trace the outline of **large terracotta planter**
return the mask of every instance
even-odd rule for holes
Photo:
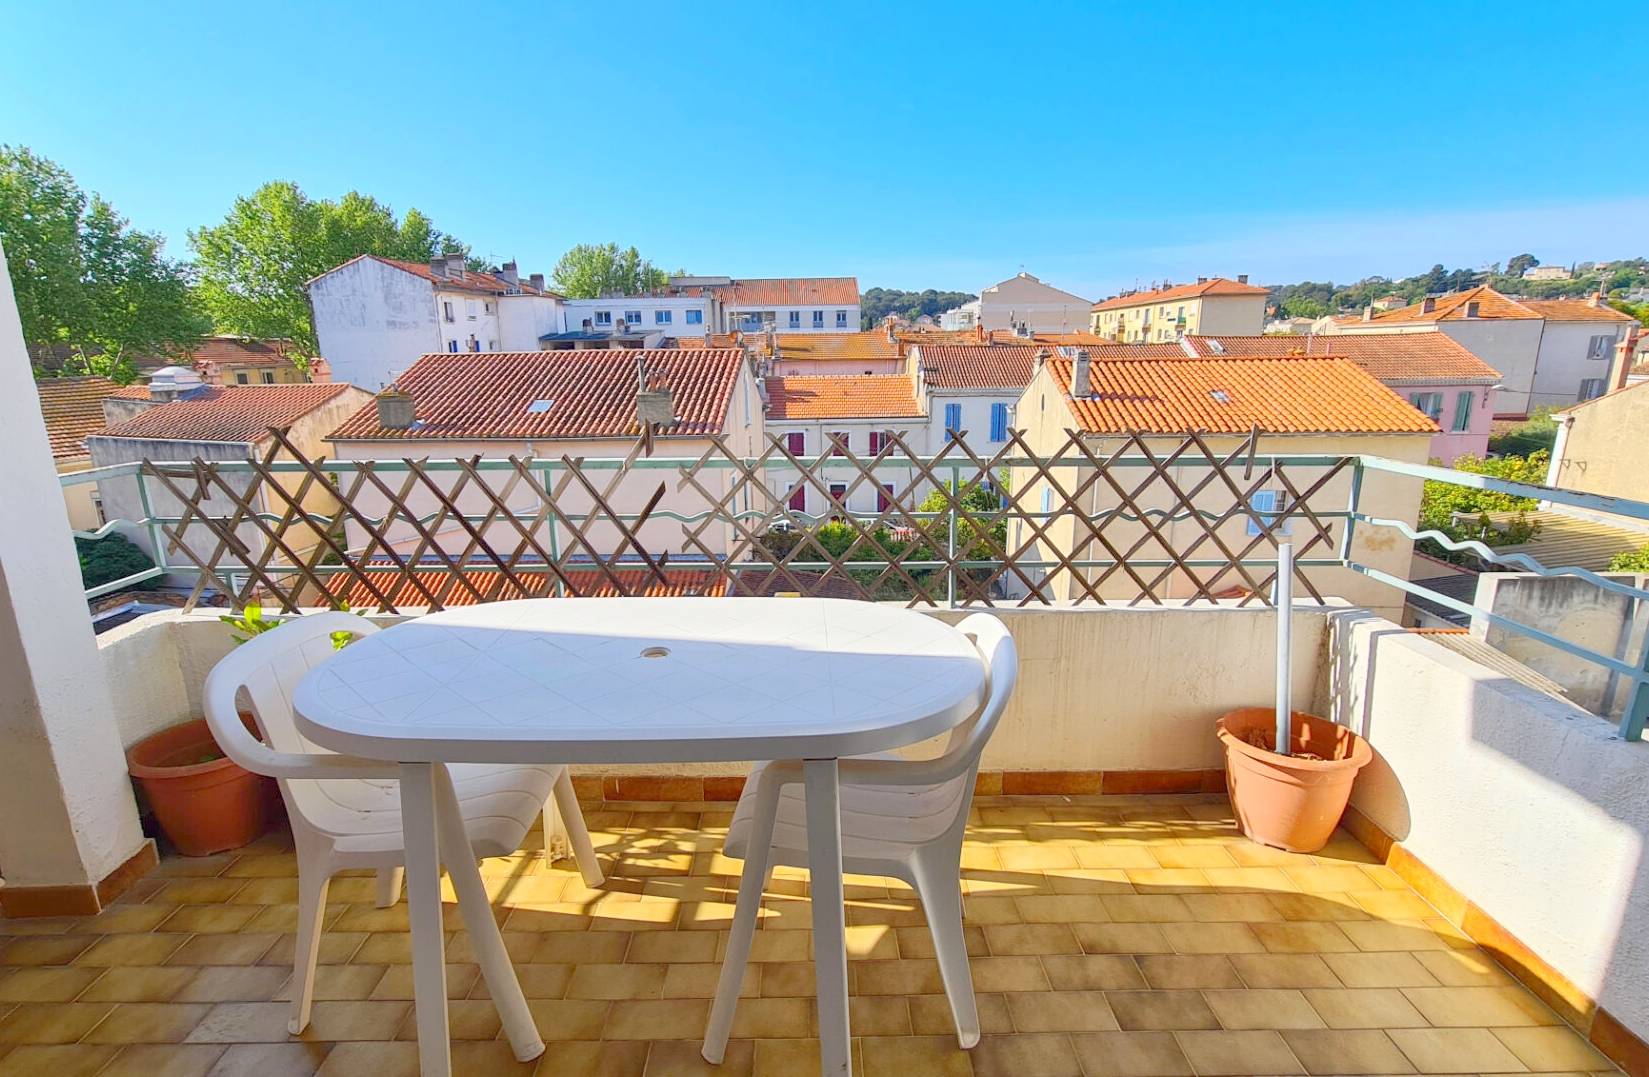
[[[1229,712],[1217,722],[1217,734],[1225,749],[1227,786],[1239,826],[1245,835],[1256,842],[1293,852],[1313,852],[1325,846],[1344,813],[1358,771],[1372,760],[1372,751],[1367,742],[1348,729],[1314,715],[1292,712],[1292,750],[1321,756],[1321,760],[1292,758],[1249,743],[1253,733],[1269,733],[1275,729],[1275,712],[1268,708],[1245,708]]]
[[[245,770],[226,757],[213,738],[207,722],[201,719],[170,727],[138,742],[127,751],[129,773],[138,781],[162,830],[183,856],[203,856],[241,847],[262,834],[269,822],[268,780]]]

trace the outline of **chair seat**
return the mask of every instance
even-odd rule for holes
[[[563,766],[527,766],[516,764],[449,764],[449,768],[469,838],[477,857],[503,856],[516,852],[550,796]],[[392,780],[352,779],[330,780],[291,779],[289,783],[311,825],[332,837],[339,852],[353,856],[386,854],[399,864],[402,853],[402,826],[399,782]]]
[[[840,787],[843,859],[865,867],[870,862],[881,862],[886,868],[905,863],[916,850],[942,835],[955,819],[958,800],[965,788],[965,778],[930,786],[879,786],[843,781]],[[807,865],[806,803],[803,785],[785,785],[779,794],[773,842],[774,862],[795,866]],[[746,855],[756,798],[746,795],[739,800],[723,849],[728,856],[743,859]],[[755,789],[768,763],[757,764],[747,780],[746,789]]]

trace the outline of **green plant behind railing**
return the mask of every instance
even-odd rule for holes
[[[266,617],[260,603],[250,602],[245,606],[241,617],[225,615],[219,617],[220,621],[232,628],[231,637],[237,645],[246,643],[253,637],[277,628],[288,620]],[[352,632],[340,630],[329,634],[334,650],[341,650],[356,638]],[[351,612],[348,602],[340,602],[337,607],[340,611]]]
[[[1418,524],[1422,530],[1437,530],[1457,541],[1476,540],[1490,546],[1520,545],[1539,532],[1539,524],[1526,516],[1538,506],[1536,499],[1458,485],[1450,482],[1428,480],[1424,483]],[[1541,484],[1546,480],[1549,453],[1541,449],[1525,457],[1511,456],[1484,459],[1469,455],[1457,458],[1451,466],[1455,470],[1524,483]],[[1457,563],[1469,559],[1470,555],[1448,551],[1435,542],[1421,542],[1421,550],[1436,558]],[[1508,512],[1517,514],[1500,526],[1491,526],[1487,513]]]
[[[111,533],[98,538],[75,537],[75,542],[84,588],[89,589],[134,575],[155,567],[154,563],[144,551],[120,534]]]

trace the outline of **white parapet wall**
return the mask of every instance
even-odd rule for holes
[[[1368,737],[1377,755],[1356,786],[1352,804],[1406,849],[1639,1036],[1649,1037],[1649,866],[1644,855],[1649,826],[1649,744],[1623,742],[1613,725],[1561,699],[1528,688],[1382,619],[1357,611],[1336,615],[1331,631],[1330,705],[1335,718]]]

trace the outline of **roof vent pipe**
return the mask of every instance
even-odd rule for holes
[[[1088,398],[1091,394],[1091,358],[1088,349],[1078,349],[1075,354],[1072,370],[1072,388],[1071,392],[1073,398]]]

